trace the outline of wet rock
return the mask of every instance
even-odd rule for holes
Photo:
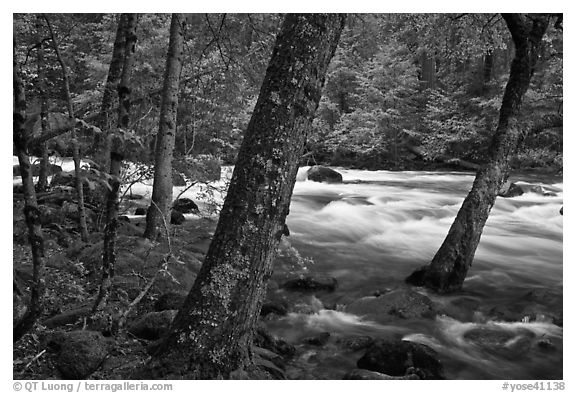
[[[562,214],[563,216],[563,206],[562,206],[559,212],[561,216]]]
[[[78,330],[64,333],[60,332],[53,335],[48,342],[48,346],[57,352],[56,366],[61,373],[64,379],[86,379],[101,366],[109,352],[109,341],[99,332],[87,330]]]
[[[377,372],[361,369],[356,369],[351,371],[344,375],[343,380],[416,380],[421,379],[415,374],[411,374],[403,376],[397,377],[392,376]]]
[[[125,197],[129,200],[139,200],[144,199],[144,196],[140,194],[133,194],[131,193]]]
[[[135,209],[134,215],[143,216],[145,216],[147,213],[147,209],[142,207],[139,207]]]
[[[199,209],[196,203],[190,199],[188,198],[181,198],[176,200],[173,204],[172,209],[180,212],[184,214],[186,214],[199,211]]]
[[[392,376],[400,377],[409,374],[416,374],[421,379],[444,379],[444,372],[443,367],[439,360],[436,351],[424,345],[407,341],[397,341],[379,340],[369,347],[363,357],[358,360],[357,367],[363,369],[377,372]]]
[[[537,347],[542,350],[548,352],[554,351],[555,350],[555,346],[551,340],[546,338],[542,339],[540,339],[537,343]]]
[[[274,314],[279,316],[283,316],[287,314],[288,312],[287,304],[278,302],[268,302],[263,304],[260,313],[261,316],[264,317],[270,314]]]
[[[317,182],[340,183],[343,181],[342,175],[336,171],[332,169],[326,167],[318,166],[313,166],[307,171],[308,179],[309,180]]]
[[[313,336],[307,337],[302,340],[302,342],[309,345],[318,346],[324,346],[329,340],[331,336],[332,335],[328,332],[322,332],[318,334]]]
[[[296,350],[294,346],[279,338],[274,336],[264,328],[261,326],[256,329],[254,340],[254,345],[258,347],[266,349],[284,357],[291,357],[295,354]]]
[[[379,321],[389,321],[395,318],[407,319],[420,318],[433,318],[436,314],[432,301],[427,297],[409,288],[399,288],[383,295],[376,297],[364,297],[353,302],[345,307],[345,311],[360,316],[364,316]]]
[[[498,196],[506,198],[509,198],[519,196],[523,194],[524,192],[522,188],[516,184],[509,181],[507,181],[502,185],[498,194]]]
[[[519,329],[514,331],[494,328],[488,328],[482,327],[473,329],[465,333],[463,337],[469,342],[474,344],[480,347],[486,351],[509,359],[514,359],[525,354],[531,349],[534,333],[525,329]]]
[[[170,223],[174,225],[180,225],[184,223],[185,219],[184,215],[180,212],[176,210],[171,210],[171,218]]]
[[[350,350],[355,351],[368,348],[370,346],[375,343],[375,339],[369,336],[359,335],[352,335],[350,336],[345,336],[338,339],[337,342],[341,345]]]
[[[292,291],[305,292],[326,291],[331,292],[335,290],[337,286],[337,280],[332,277],[307,276],[305,277],[301,277],[287,281],[281,286],[285,289]]]
[[[150,340],[158,340],[163,334],[167,333],[169,327],[172,321],[177,314],[177,310],[166,310],[159,312],[151,312],[144,315],[130,326],[128,330],[130,333],[139,338]]]
[[[535,185],[537,186],[533,186],[530,188],[530,192],[536,193],[542,195],[542,196],[551,197],[557,196],[557,194],[547,189],[540,185]]]
[[[125,223],[130,223],[130,221],[129,217],[125,215],[120,215],[122,216],[118,216],[118,222],[120,223],[124,222]]]
[[[176,310],[180,309],[186,298],[188,294],[181,292],[169,291],[169,292],[162,294],[154,304],[154,310],[158,312],[168,310]]]

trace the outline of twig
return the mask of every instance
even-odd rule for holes
[[[46,348],[39,353],[24,367],[23,371],[27,370],[32,364],[34,362],[38,359],[45,353],[46,353]]]

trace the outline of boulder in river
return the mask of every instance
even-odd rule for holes
[[[415,374],[421,379],[444,379],[444,371],[443,366],[439,360],[436,351],[425,345],[408,341],[378,340],[368,348],[365,354],[357,361],[357,367],[363,369],[377,372],[396,377],[405,376],[411,374]]]
[[[415,374],[409,374],[404,376],[396,377],[384,374],[378,372],[361,369],[356,369],[351,371],[344,375],[343,380],[416,380],[421,379]]]
[[[519,196],[523,194],[524,192],[522,188],[515,183],[509,182],[511,181],[506,181],[501,187],[498,193],[498,196],[506,198],[509,198]]]
[[[434,306],[431,300],[427,297],[409,288],[400,288],[377,297],[371,296],[362,298],[355,301],[346,306],[345,311],[360,316],[383,322],[398,318],[404,319],[423,318],[432,318],[436,314]]]
[[[181,213],[186,214],[199,211],[199,209],[196,203],[195,202],[188,198],[180,198],[173,202],[173,204],[172,209],[181,212]]]
[[[145,216],[147,213],[147,209],[143,207],[137,207],[135,210],[135,211],[134,215],[141,216]]]
[[[308,180],[317,182],[340,183],[343,181],[342,175],[336,171],[332,169],[326,167],[320,166],[312,166],[307,172]]]
[[[332,277],[308,276],[304,277],[301,277],[294,279],[289,280],[282,285],[283,288],[291,291],[304,292],[326,291],[331,292],[335,290],[337,286],[337,280]]]

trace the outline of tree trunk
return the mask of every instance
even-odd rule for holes
[[[16,324],[13,329],[13,342],[17,341],[31,328],[42,313],[44,306],[45,282],[45,274],[44,245],[39,212],[27,148],[27,136],[24,125],[26,120],[26,106],[25,89],[20,75],[16,57],[15,45],[14,43],[13,78],[14,107],[13,112],[13,142],[17,153],[22,180],[24,197],[24,214],[31,248],[33,268],[33,282],[31,288],[30,304],[26,313]]]
[[[109,171],[110,163],[110,130],[115,123],[112,114],[112,110],[116,101],[117,93],[124,60],[124,51],[126,38],[125,34],[127,17],[128,14],[121,14],[119,20],[110,64],[102,100],[98,125],[104,133],[99,137],[95,138],[94,145],[95,152],[102,164],[103,171]]]
[[[421,56],[422,77],[421,78],[425,88],[434,89],[436,85],[436,63],[435,56],[431,55],[424,51]]]
[[[86,215],[84,203],[83,182],[82,177],[80,148],[76,136],[74,136],[71,143],[72,143],[73,156],[75,175],[75,183],[78,199],[78,217],[80,233],[82,241],[87,242],[89,237],[86,220]],[[62,71],[63,82],[63,86],[67,104],[69,116],[71,120],[75,118],[69,85],[68,71],[60,52],[58,43],[48,18],[44,13],[43,17],[45,20],[51,36],[52,44]]]
[[[38,45],[36,56],[37,63],[38,83],[40,103],[40,110],[41,130],[42,134],[46,134],[48,130],[47,111],[47,89],[45,67],[45,63],[43,43],[42,30],[43,25],[41,16],[37,15],[35,24],[36,32],[36,40]],[[41,155],[39,175],[39,179],[37,185],[37,190],[40,192],[46,191],[48,187],[48,172],[49,158],[46,143],[44,143],[39,145]]]
[[[145,237],[151,240],[155,240],[158,233],[158,227],[164,224],[169,225],[170,210],[172,199],[172,159],[175,142],[178,101],[178,95],[184,45],[184,37],[185,19],[183,14],[173,14],[171,23],[169,45],[164,80],[159,129],[156,140],[153,192],[151,204],[147,211]]]
[[[111,187],[107,195],[106,214],[106,223],[104,233],[103,264],[99,293],[93,307],[94,312],[104,308],[110,293],[112,280],[114,276],[116,258],[115,244],[118,222],[118,198],[121,181],[121,166],[125,155],[123,142],[119,136],[111,135],[110,142],[110,174],[112,178]],[[126,14],[123,26],[125,39],[122,71],[118,88],[119,105],[118,120],[118,128],[128,129],[130,122],[130,80],[133,64],[136,41],[137,14]]]
[[[517,118],[522,98],[528,89],[535,67],[542,38],[547,28],[549,17],[538,15],[529,17],[519,14],[502,14],[511,33],[516,49],[510,72],[509,80],[506,87],[501,106],[498,125],[491,143],[489,162],[478,171],[472,189],[464,201],[446,238],[430,264],[418,269],[405,280],[409,283],[429,288],[442,293],[455,291],[460,289],[473,260],[483,229],[500,187],[508,176],[510,159],[524,136]]]
[[[315,111],[319,103],[328,65],[335,51],[346,16],[335,14],[314,14],[298,15],[288,14],[281,27],[253,114],[246,131],[214,237],[198,276],[187,298],[149,366],[157,376],[174,378],[225,379],[246,377],[252,366],[252,345],[253,333],[265,291],[267,279],[271,276],[275,250],[281,238],[300,159]]]

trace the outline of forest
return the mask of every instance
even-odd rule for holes
[[[85,14],[13,14],[13,380],[285,379],[380,380],[449,379],[563,380],[563,14]]]

